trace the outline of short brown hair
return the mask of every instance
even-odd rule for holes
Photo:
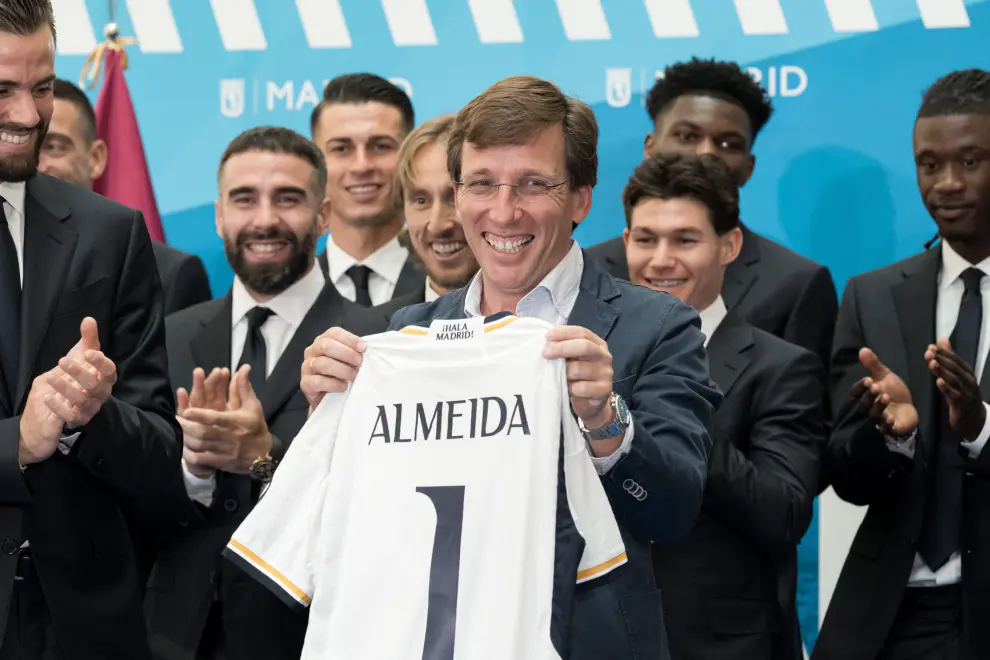
[[[462,149],[465,142],[470,143],[480,149],[509,144],[522,144],[542,129],[557,125],[562,127],[565,139],[565,161],[570,184],[573,188],[594,187],[597,182],[597,158],[598,128],[594,113],[588,105],[579,100],[566,96],[554,83],[531,76],[513,76],[495,83],[461,109],[455,120],[448,143],[448,167],[453,181],[460,182]]]
[[[645,160],[637,166],[624,189],[622,197],[627,226],[631,226],[632,211],[640,202],[651,199],[668,199],[691,198],[705,205],[716,234],[720,236],[739,226],[739,204],[738,187],[729,169],[721,159],[709,154],[700,156],[673,153],[656,155]]]
[[[56,36],[54,12],[50,0],[3,0],[0,4],[0,32],[22,36],[28,36],[47,26],[50,30],[54,42]]]
[[[453,114],[446,114],[429,119],[411,131],[403,141],[398,153],[395,174],[395,184],[393,188],[400,205],[406,192],[413,183],[414,176],[412,163],[418,153],[423,147],[436,143],[442,144],[445,149],[455,118]]]

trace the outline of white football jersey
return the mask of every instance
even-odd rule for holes
[[[359,374],[346,393],[326,396],[292,443],[267,492],[232,537],[225,554],[292,605],[311,607],[302,660],[560,660],[565,657],[575,584],[598,578],[626,562],[625,550],[612,510],[569,405],[564,359],[544,359],[548,322],[510,316],[486,323],[484,318],[434,322],[429,328],[411,327],[366,337],[367,347]]]

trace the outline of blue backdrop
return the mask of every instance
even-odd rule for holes
[[[204,257],[215,293],[224,293],[232,278],[213,224],[216,164],[228,141],[241,131],[260,124],[286,125],[308,135],[308,117],[327,80],[340,73],[365,70],[395,79],[411,93],[419,121],[454,110],[497,79],[522,72],[547,77],[594,107],[601,125],[601,164],[593,211],[575,236],[585,246],[618,234],[623,226],[620,189],[641,155],[643,137],[650,128],[643,97],[664,65],[696,54],[743,62],[774,96],[776,114],[755,146],[759,165],[743,193],[744,219],[751,227],[830,267],[840,290],[848,277],[914,253],[935,232],[915,189],[911,147],[912,120],[924,87],[951,69],[990,65],[990,5],[981,0],[487,0],[213,0],[209,3],[126,0],[115,16],[123,35],[136,37],[128,75],[169,243]],[[75,80],[109,17],[106,0],[56,0],[59,40],[58,74]],[[800,610],[809,649],[818,632],[818,532],[815,524],[802,544]]]

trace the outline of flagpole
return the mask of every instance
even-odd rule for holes
[[[105,25],[103,30],[105,41],[97,45],[96,49],[88,56],[83,65],[79,80],[79,86],[86,90],[93,89],[97,84],[103,71],[106,52],[111,51],[119,53],[122,69],[126,71],[128,64],[128,55],[124,46],[137,44],[137,40],[132,37],[120,37],[120,31],[119,26],[116,22],[116,0],[109,0],[109,21]]]

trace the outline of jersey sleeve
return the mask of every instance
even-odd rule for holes
[[[578,569],[577,584],[584,583],[601,577],[627,562],[625,547],[612,510],[600,478],[593,464],[584,438],[570,408],[567,392],[566,372],[562,365],[559,370],[561,382],[560,388],[562,433],[564,445],[564,466],[565,484],[569,508],[577,530],[586,543]]]
[[[316,572],[323,515],[337,430],[349,390],[345,393],[326,396],[293,440],[266,492],[232,536],[223,554],[294,609],[303,609],[311,604],[316,586]]]

